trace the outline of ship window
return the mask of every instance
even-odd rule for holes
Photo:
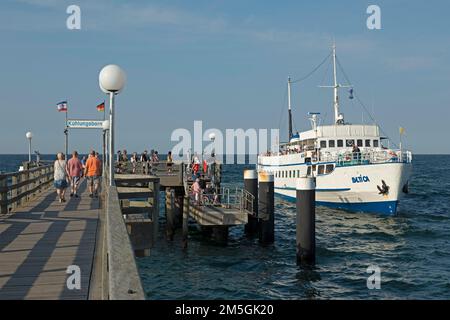
[[[372,140],[368,139],[366,140],[365,141],[365,147],[370,147],[371,145],[370,141],[371,143],[371,141]]]
[[[334,171],[334,166],[333,164],[329,164],[327,165],[326,166],[326,173],[328,174]]]
[[[373,140],[373,147],[377,148],[378,146],[379,148],[379,141],[377,140]]]
[[[352,147],[354,144],[355,143],[353,139],[347,139],[346,142],[346,147]]]
[[[337,146],[339,147],[343,147],[343,140],[337,140]]]
[[[307,176],[311,176],[311,166],[308,166],[307,171]]]
[[[363,140],[359,139],[357,141],[357,145],[358,147],[362,147],[363,145]]]
[[[324,174],[324,165],[319,165],[318,168],[318,175]]]
[[[328,143],[329,148],[334,148],[335,146],[335,140],[329,140]]]
[[[315,173],[316,169],[316,165],[313,165],[312,167],[312,171],[314,171]]]
[[[290,169],[289,171],[289,178],[291,178],[291,175],[292,171]]]
[[[297,178],[301,177],[300,176],[300,170],[297,170]]]
[[[326,148],[327,146],[327,141],[326,140],[322,140],[321,142],[320,140],[320,148]]]

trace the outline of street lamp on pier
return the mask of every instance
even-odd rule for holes
[[[120,67],[116,65],[107,65],[100,71],[99,78],[99,85],[101,90],[109,95],[110,100],[109,119],[109,164],[108,162],[109,170],[109,185],[112,186],[114,185],[114,137],[115,133],[114,127],[115,123],[114,118],[114,96],[120,92],[123,88],[125,84],[126,80],[126,76],[124,71]]]
[[[31,143],[33,136],[32,132],[27,132],[26,135],[27,140],[28,138],[29,146],[29,150],[28,154],[29,152],[28,162],[31,163]]]

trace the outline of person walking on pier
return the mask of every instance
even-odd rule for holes
[[[86,156],[83,156],[81,160],[81,163],[84,170],[86,163],[87,160]]]
[[[152,162],[155,163],[159,163],[159,160],[158,151],[154,151],[152,158]]]
[[[167,160],[166,164],[168,172],[170,173],[172,172],[173,160],[172,153],[170,150],[167,155]]]
[[[54,186],[56,189],[59,200],[60,203],[65,202],[65,192],[68,185],[67,180],[68,174],[67,169],[67,165],[65,159],[64,154],[60,152],[60,153],[57,154],[57,159],[54,163]]]
[[[90,157],[87,161],[85,171],[84,173],[88,180],[89,186],[89,195],[91,198],[96,197],[98,197],[98,193],[99,181],[102,174],[101,169],[102,171],[102,164],[100,160],[96,156],[96,155],[95,151],[91,151]]]
[[[141,155],[140,160],[143,169],[143,173],[146,174],[148,173],[148,165],[149,159],[147,150],[145,150]]]
[[[137,165],[138,161],[137,154],[138,153],[134,152],[131,157],[130,160],[132,167],[132,173],[135,174],[136,172]]]
[[[193,175],[194,173],[195,177],[200,169],[200,161],[198,156],[197,153],[195,153],[193,159],[193,165],[192,169],[193,171]]]
[[[196,205],[200,205],[201,201],[201,196],[202,190],[200,184],[200,179],[196,178],[194,183],[192,185],[192,192],[194,196],[194,198]]]
[[[71,187],[71,191],[70,196],[74,196],[78,199],[78,195],[77,193],[79,185],[83,172],[83,166],[81,162],[78,157],[78,152],[73,150],[72,157],[68,162],[67,164],[68,174],[70,178]]]

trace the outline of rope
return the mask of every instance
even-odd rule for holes
[[[378,124],[376,120],[373,116],[371,112],[367,109],[365,105],[359,97],[360,96],[356,95],[353,91],[353,96],[355,97],[358,102],[366,112],[374,123],[380,128],[381,133],[385,136],[390,140],[391,140],[387,133],[383,130],[382,126]],[[352,84],[351,83],[340,62],[338,58],[336,56],[336,60],[339,67],[346,80],[348,85]],[[398,148],[399,147],[395,142],[391,141],[394,146]]]
[[[327,60],[331,55],[331,51],[323,60],[319,65],[315,67],[312,71],[305,76],[296,80],[290,82],[292,83],[296,83],[301,82],[307,79],[308,78],[318,70]]]

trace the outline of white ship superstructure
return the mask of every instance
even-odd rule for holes
[[[328,86],[334,89],[334,123],[329,125],[319,125],[319,113],[310,113],[312,129],[294,135],[292,131],[291,102],[291,83],[288,79],[289,139],[288,143],[280,145],[280,150],[272,151],[258,157],[258,170],[274,173],[275,187],[275,192],[289,200],[295,200],[296,190],[296,181],[299,177],[312,176],[316,177],[316,201],[318,205],[358,212],[369,212],[387,214],[396,214],[398,202],[403,192],[407,192],[411,169],[412,153],[401,149],[392,149],[386,146],[387,138],[381,135],[379,126],[375,124],[350,124],[345,122],[343,114],[339,111],[339,101],[338,90],[344,86],[338,84],[336,70],[336,49],[334,45],[332,51],[334,86]]]

